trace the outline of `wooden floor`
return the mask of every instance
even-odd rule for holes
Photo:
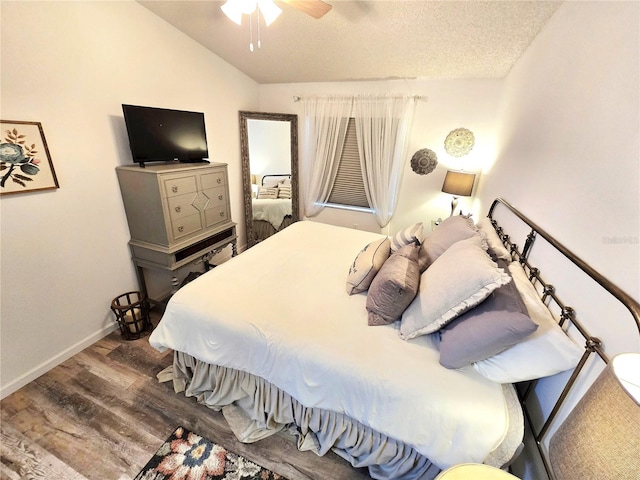
[[[117,331],[93,345],[1,401],[0,479],[77,479],[122,480],[133,478],[176,427],[181,425],[291,480],[330,479],[366,480],[370,477],[362,470],[356,470],[334,453],[321,457],[309,452],[299,452],[292,440],[280,434],[252,444],[242,444],[235,439],[221,414],[196,403],[194,399],[173,392],[171,382],[159,383],[154,375],[172,363],[172,352],[160,353],[149,347],[148,337],[133,341],[123,341]]]

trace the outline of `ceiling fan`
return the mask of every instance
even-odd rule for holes
[[[261,49],[260,28],[260,17],[261,15],[267,27],[282,13],[282,9],[275,4],[274,0],[227,0],[220,8],[226,16],[236,24],[241,25],[243,15],[249,15],[250,36],[249,51],[254,52],[252,20],[251,19],[253,13],[257,11],[257,46]],[[278,0],[317,19],[321,17],[331,10],[332,6],[321,0]]]
[[[280,0],[281,2],[289,5],[317,19],[321,18],[324,15],[332,9],[332,6],[321,0]]]
[[[259,12],[265,20],[267,26],[271,24],[280,14],[282,11],[273,0],[227,0],[221,8],[225,15],[240,26],[243,14],[251,14],[255,11]],[[321,17],[331,10],[332,6],[321,0],[278,0],[317,19]]]

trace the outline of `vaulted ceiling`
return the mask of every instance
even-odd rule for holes
[[[145,7],[261,84],[396,79],[503,78],[562,3],[555,1],[485,1],[359,0],[355,1],[327,0],[333,8],[320,19],[315,19],[284,3],[275,1],[284,11],[270,27],[260,24],[261,48],[257,48],[258,29],[255,14],[251,26],[246,15],[241,26],[232,22],[219,10],[224,1],[156,0],[137,0]],[[256,47],[250,52],[251,29]]]

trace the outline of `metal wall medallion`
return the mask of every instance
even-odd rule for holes
[[[424,148],[416,152],[411,159],[411,167],[414,172],[421,175],[425,175],[431,173],[436,167],[438,163],[437,156],[435,152],[427,148]]]
[[[458,128],[449,133],[444,142],[445,151],[450,155],[456,157],[460,157],[468,154],[472,150],[475,141],[473,133],[469,130],[465,128]]]

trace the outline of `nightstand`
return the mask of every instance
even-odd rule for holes
[[[488,465],[480,464],[473,464],[464,464],[456,465],[440,473],[436,478],[436,480],[516,480],[519,478],[502,470]]]

